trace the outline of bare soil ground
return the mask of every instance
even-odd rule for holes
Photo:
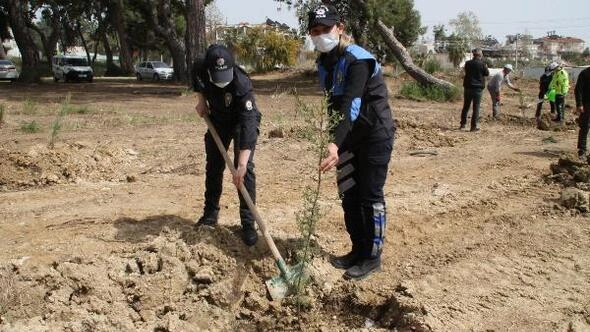
[[[0,84],[0,102],[5,108],[0,138],[0,331],[92,331],[133,330],[170,331],[225,330],[272,330],[525,331],[590,331],[590,220],[587,214],[558,204],[563,185],[548,178],[551,166],[563,152],[574,152],[578,128],[573,124],[543,132],[535,128],[532,108],[520,109],[518,96],[506,91],[502,119],[492,121],[489,96],[483,98],[481,132],[457,131],[462,101],[450,103],[415,102],[397,97],[401,81],[390,79],[391,101],[399,126],[385,191],[389,217],[382,272],[360,282],[345,281],[328,263],[328,255],[348,252],[349,246],[332,173],[324,183],[322,201],[325,212],[315,238],[320,249],[313,259],[314,283],[299,306],[289,299],[280,303],[268,301],[263,281],[277,273],[264,241],[249,249],[240,242],[237,194],[226,175],[219,228],[192,229],[203,205],[205,124],[193,113],[193,96],[179,85],[100,80],[92,84]],[[281,73],[253,77],[263,118],[256,156],[259,208],[284,256],[292,260],[298,233],[294,213],[301,208],[302,189],[311,181],[315,160],[298,132],[301,120],[296,111],[293,90],[307,102],[318,102],[317,81],[304,75]],[[64,118],[53,149],[47,148],[51,130],[62,101],[69,92],[75,109]],[[518,81],[531,103],[535,99],[537,82]],[[27,134],[21,127],[35,121],[41,131]],[[284,138],[269,138],[269,131],[283,129]],[[436,154],[413,154],[420,149]]]

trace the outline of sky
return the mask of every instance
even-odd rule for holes
[[[532,34],[536,38],[545,36],[548,31],[556,30],[556,34],[580,38],[586,42],[586,46],[590,46],[590,0],[484,0],[480,1],[466,0],[414,0],[415,8],[420,12],[422,19],[422,25],[430,27],[425,38],[432,38],[432,26],[438,24],[448,25],[449,20],[456,18],[460,12],[473,11],[478,18],[484,35],[492,35],[503,44],[506,35],[526,32]],[[226,18],[229,25],[245,21],[251,23],[262,23],[268,18],[285,23],[293,27],[298,27],[297,19],[294,11],[289,11],[286,5],[278,3],[272,0],[215,0],[216,5]]]

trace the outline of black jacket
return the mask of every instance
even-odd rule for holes
[[[463,84],[463,88],[478,88],[483,89],[485,86],[485,77],[489,76],[489,71],[487,67],[483,61],[477,57],[466,62],[464,67],[465,73]]]
[[[193,67],[193,91],[200,92],[205,96],[211,112],[210,115],[211,120],[218,131],[232,131],[236,126],[240,126],[240,150],[248,149],[252,150],[256,144],[261,115],[256,105],[251,80],[243,70],[237,66],[234,67],[234,78],[231,83],[224,88],[219,88],[209,81],[209,75],[201,60],[197,60]]]
[[[590,66],[579,73],[577,80],[574,93],[575,95],[576,107],[584,106],[587,112],[590,108]]]

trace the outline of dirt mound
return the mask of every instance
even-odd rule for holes
[[[396,127],[402,131],[403,131],[403,135],[409,137],[410,144],[409,149],[418,149],[438,147],[452,147],[465,140],[465,138],[445,134],[451,128],[434,123],[425,123],[415,119],[403,119],[405,120],[396,119]]]
[[[268,301],[263,281],[277,272],[262,245],[247,250],[229,228],[202,228],[185,234],[164,228],[159,235],[129,251],[113,252],[93,257],[73,257],[56,262],[46,267],[29,267],[25,259],[1,267],[0,284],[0,292],[0,330],[37,330],[41,329],[78,331],[93,330],[103,331],[118,330],[181,331],[255,329],[271,330],[337,327],[343,330],[353,327],[360,328],[365,327],[422,331],[428,330],[423,319],[425,309],[415,302],[407,287],[399,286],[390,293],[380,290],[378,295],[354,283],[328,276],[331,269],[324,260],[317,258],[310,269],[314,281],[304,296],[287,298],[282,303]],[[119,220],[131,227],[133,220]]]
[[[75,182],[82,180],[97,181],[118,181],[126,179],[125,170],[136,157],[137,153],[130,149],[126,149],[108,144],[93,145],[82,143],[70,143],[66,144],[58,144],[52,150],[44,145],[36,145],[26,152],[9,150],[4,148],[0,148],[0,191],[13,190],[20,190],[32,187]]]
[[[590,190],[590,166],[588,162],[579,158],[574,154],[564,154],[559,158],[558,162],[550,165],[552,175],[549,176],[550,179],[561,184],[565,187],[576,187],[583,190]]]

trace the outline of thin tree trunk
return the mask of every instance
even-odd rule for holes
[[[2,46],[2,42],[0,39],[0,60],[1,58],[3,60],[7,58],[7,55],[3,45]]]
[[[454,88],[455,86],[449,82],[435,77],[427,73],[421,68],[413,63],[411,56],[400,42],[396,38],[393,33],[392,29],[388,28],[381,20],[377,20],[376,25],[378,32],[382,37],[387,45],[409,75],[421,84],[426,86],[435,85],[447,88]],[[365,1],[361,0],[352,0],[357,5],[365,11],[368,9]]]
[[[411,56],[404,47],[395,37],[393,33],[384,23],[379,20],[377,23],[378,30],[384,39],[387,45],[404,68],[408,74],[418,82],[423,85],[429,86],[430,85],[435,85],[447,88],[454,88],[455,86],[451,83],[429,74],[421,68],[413,63]]]
[[[188,76],[188,81],[190,85],[192,81],[192,65],[197,56],[205,51],[205,6],[203,0],[186,0],[186,10],[185,15],[187,23],[185,40],[186,58],[186,65]]]
[[[126,29],[123,0],[117,0],[115,6],[113,6],[114,13],[113,17],[116,22],[113,22],[117,32],[118,36],[120,52],[119,57],[121,68],[124,73],[128,75],[133,73],[132,57],[127,34]]]
[[[28,28],[28,1],[20,0],[7,0],[9,19],[13,34],[20,51],[22,58],[22,71],[19,79],[26,82],[36,82],[40,81],[40,73],[38,69],[39,61],[39,54],[38,49],[32,38]]]
[[[77,31],[81,40],[83,48],[84,48],[87,58],[87,60],[89,64],[91,63],[91,59],[90,54],[88,49],[88,45],[85,38],[84,37],[82,30],[81,24],[79,20],[76,22]]]

